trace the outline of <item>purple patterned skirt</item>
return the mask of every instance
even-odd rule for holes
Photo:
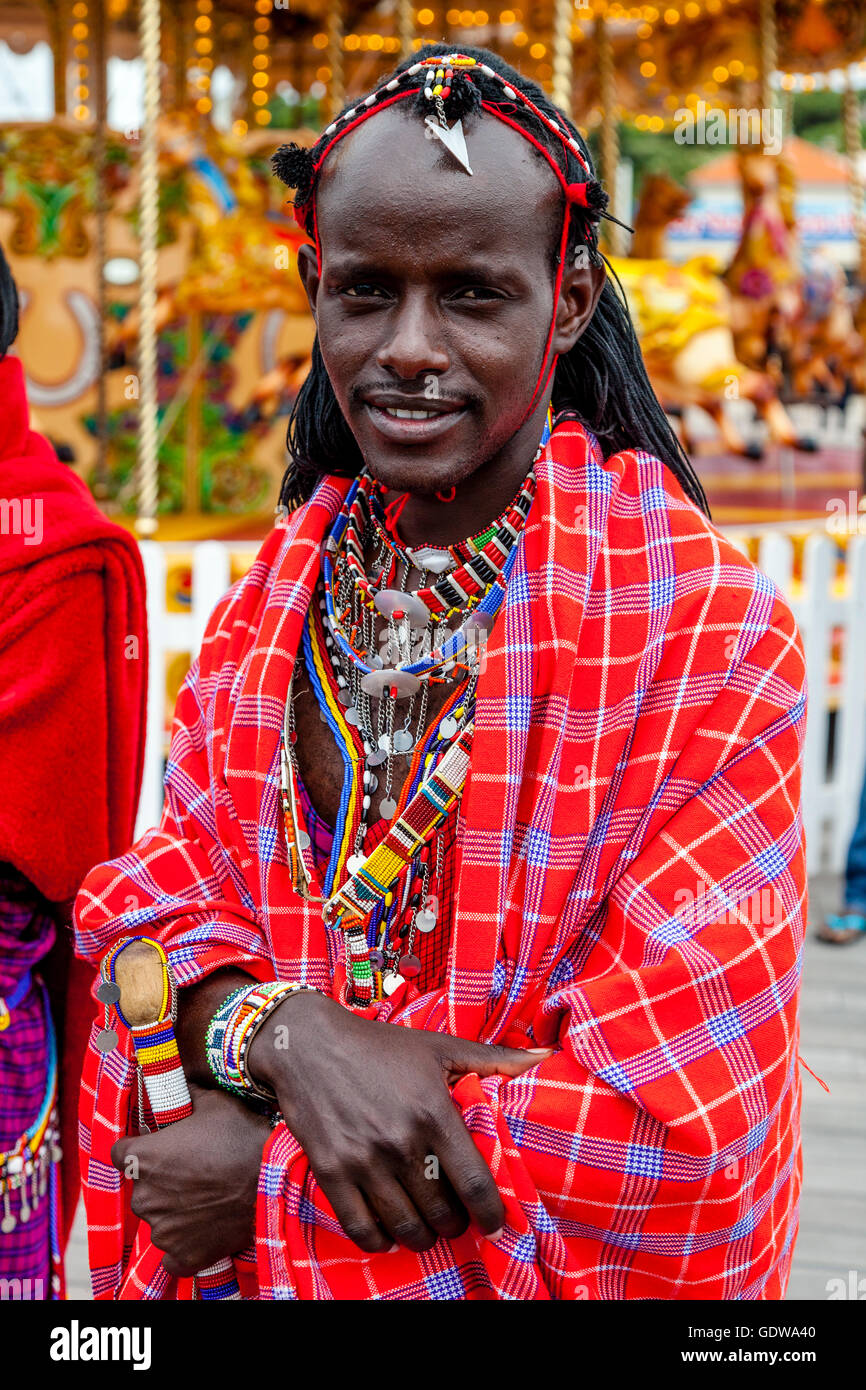
[[[46,905],[32,885],[9,865],[0,865],[0,1290],[5,1298],[47,1299],[60,1293],[57,1244],[56,1121],[52,1119],[56,1089],[56,1049],[47,994],[35,971],[54,943],[55,925]]]

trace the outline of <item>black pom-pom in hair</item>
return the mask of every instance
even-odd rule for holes
[[[311,190],[313,178],[313,153],[308,147],[301,147],[293,142],[281,146],[271,158],[271,166],[275,174],[283,183],[297,191],[296,203],[303,203],[308,197]]]
[[[457,120],[469,114],[480,106],[481,100],[481,92],[469,73],[464,70],[456,69],[453,74],[450,94],[445,103],[446,116],[451,120]]]
[[[587,205],[590,210],[600,217],[606,212],[610,199],[609,195],[600,182],[591,178],[587,183],[586,187]]]
[[[446,118],[451,122],[460,119],[479,107],[481,102],[481,92],[468,73],[458,69],[453,72],[449,95],[443,101]],[[419,90],[413,104],[414,110],[425,117],[435,113],[435,104],[424,93],[424,85]]]

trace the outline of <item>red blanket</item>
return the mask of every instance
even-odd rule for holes
[[[58,907],[71,901],[88,869],[131,843],[143,759],[146,682],[146,619],[143,569],[135,540],[99,512],[84,483],[57,459],[48,441],[30,429],[23,372],[17,357],[0,358],[0,797],[0,862],[10,862]],[[71,933],[62,929],[46,970],[58,1032],[61,1074],[63,1224],[69,1229],[78,1193],[77,1106],[82,1062],[92,1010],[88,997],[92,969],[73,957]]]
[[[479,684],[472,766],[460,816],[454,924],[445,987],[408,1004],[397,994],[375,1008],[383,1019],[480,1040],[554,1044],[554,1056],[516,1080],[463,1078],[452,1093],[500,1187],[508,1218],[495,1245],[469,1232],[424,1254],[365,1255],[343,1235],[301,1149],[283,1124],[268,1142],[261,1176],[256,1261],[235,1260],[247,1296],[312,1299],[778,1299],[784,1292],[792,1253],[800,1182],[797,1017],[805,889],[799,767],[805,715],[803,654],[790,609],[771,584],[700,515],[659,461],[639,451],[603,460],[596,442],[574,423],[561,423],[536,467],[538,488]],[[163,819],[129,854],[90,873],[75,907],[79,949],[94,963],[122,931],[161,935],[182,985],[233,962],[260,978],[303,978],[339,996],[344,977],[340,939],[291,887],[279,822],[278,739],[294,653],[319,566],[320,542],[349,485],[329,478],[287,526],[268,537],[252,570],[219,604],[178,702]],[[101,1297],[184,1297],[190,1285],[166,1277],[146,1232],[130,1214],[127,1184],[110,1165],[110,1145],[127,1127],[133,1067],[125,1054],[90,1050],[82,1095],[82,1133],[95,1288]]]

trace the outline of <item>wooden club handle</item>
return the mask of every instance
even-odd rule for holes
[[[133,941],[120,952],[115,960],[114,973],[115,982],[120,990],[118,1009],[130,1028],[153,1023],[159,1019],[163,1004],[165,979],[162,959],[154,947],[144,941]]]

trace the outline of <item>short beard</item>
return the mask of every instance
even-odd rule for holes
[[[438,493],[460,485],[488,466],[510,441],[513,435],[509,435],[504,439],[495,441],[487,435],[480,438],[478,452],[471,458],[461,458],[454,461],[445,477],[433,481],[420,475],[416,470],[408,471],[403,475],[386,481],[378,478],[369,461],[364,459],[365,467],[372,477],[390,491],[398,493],[407,492],[412,496],[431,499]]]

